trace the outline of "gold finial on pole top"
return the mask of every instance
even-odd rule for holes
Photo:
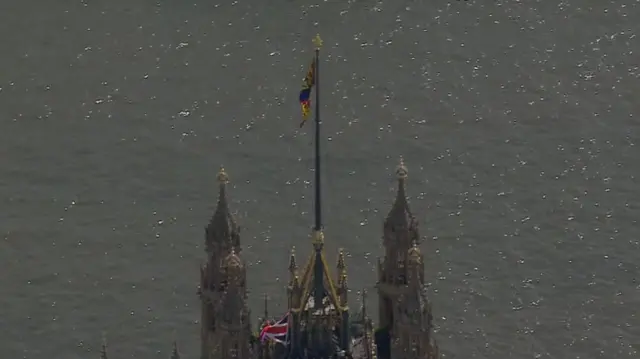
[[[314,47],[315,45],[316,50],[318,50],[322,47],[323,43],[323,40],[321,39],[319,34],[318,34],[314,37],[313,41]]]

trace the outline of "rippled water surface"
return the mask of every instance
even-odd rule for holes
[[[325,131],[326,236],[331,256],[342,246],[349,252],[350,283],[355,306],[358,290],[375,285],[374,259],[381,254],[381,223],[393,197],[393,169],[402,153],[409,168],[411,205],[421,222],[423,244],[439,342],[447,358],[639,358],[640,288],[638,273],[640,201],[637,192],[640,170],[640,103],[640,2],[631,0],[505,1],[255,1],[57,1],[10,2],[0,5],[0,249],[0,328],[0,358],[95,358],[104,332],[113,358],[168,358],[174,338],[187,358],[196,358],[199,350],[198,266],[203,257],[203,228],[214,208],[218,165],[224,164],[232,179],[232,205],[241,223],[245,258],[250,262],[251,303],[259,314],[262,293],[270,292],[272,312],[283,312],[288,248],[294,244],[301,255],[310,249],[311,126],[298,131],[297,90],[311,55],[310,39],[319,31],[325,40],[321,72]]]

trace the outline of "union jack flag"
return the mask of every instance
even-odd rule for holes
[[[288,335],[288,328],[289,312],[284,317],[274,324],[265,326],[262,330],[259,337],[262,342],[267,340],[271,340],[275,342],[280,343],[286,344]]]

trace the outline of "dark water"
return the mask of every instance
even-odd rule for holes
[[[107,333],[112,358],[167,358],[174,338],[189,359],[198,356],[199,307],[195,293],[205,225],[216,201],[215,174],[222,163],[233,179],[233,206],[243,223],[244,256],[250,263],[251,300],[257,317],[263,292],[271,292],[273,313],[283,312],[286,261],[290,245],[306,254],[310,224],[311,126],[298,133],[297,91],[311,54],[310,38],[320,31],[325,41],[322,71],[325,132],[331,140],[326,147],[326,232],[332,257],[340,245],[348,250],[354,304],[358,290],[375,285],[374,257],[381,254],[381,222],[393,197],[393,170],[401,153],[410,169],[411,206],[421,220],[424,243],[439,340],[447,358],[637,358],[640,350],[640,287],[638,269],[640,200],[636,192],[640,175],[640,103],[640,2],[636,1],[327,1],[315,4],[307,1],[62,1],[5,2],[0,7],[0,245],[0,358],[96,358],[102,334]]]

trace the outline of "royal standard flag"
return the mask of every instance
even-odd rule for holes
[[[299,95],[299,101],[301,105],[302,114],[303,118],[300,127],[302,127],[308,118],[310,114],[311,110],[311,102],[310,97],[312,89],[315,83],[315,58],[314,58],[303,81],[302,88]]]

